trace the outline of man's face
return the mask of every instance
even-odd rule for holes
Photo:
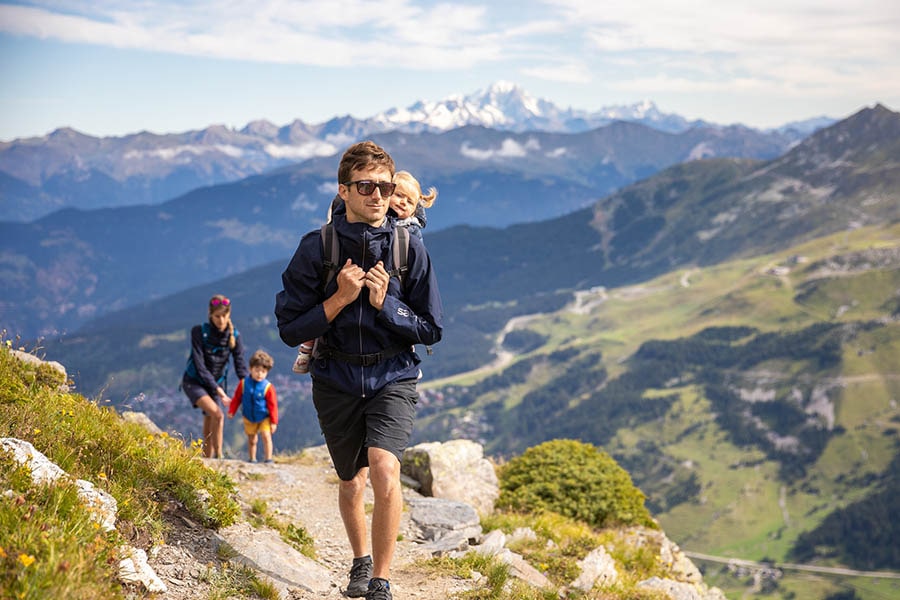
[[[389,206],[389,198],[382,197],[380,190],[376,187],[374,192],[367,196],[360,194],[355,183],[348,185],[340,183],[338,192],[346,206],[348,222],[363,222],[376,227],[382,224]],[[372,181],[378,183],[390,183],[392,179],[390,170],[382,165],[366,170],[355,170],[351,172],[351,181]]]

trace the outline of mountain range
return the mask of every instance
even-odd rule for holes
[[[551,219],[502,227],[457,225],[426,234],[426,243],[435,262],[445,303],[446,337],[425,360],[416,439],[438,440],[465,437],[482,441],[493,456],[510,456],[546,439],[576,438],[605,447],[631,473],[656,517],[682,547],[709,554],[873,569],[897,569],[897,512],[900,349],[900,115],[879,104],[822,130],[774,159],[712,158],[674,165],[598,199],[589,206]],[[236,322],[248,344],[268,350],[277,362],[271,378],[283,400],[277,445],[282,451],[321,442],[310,400],[309,379],[288,372],[293,352],[279,341],[270,311],[286,258],[95,318],[71,335],[43,342],[46,357],[66,363],[81,392],[148,413],[162,425],[190,436],[200,422],[176,387],[186,353],[189,326],[203,319],[208,295],[224,290],[234,301]],[[815,584],[783,577],[781,599]]]
[[[770,137],[745,137],[746,128],[693,128],[676,134],[622,121],[580,133],[499,131],[473,126],[442,132],[389,132],[375,136],[405,166],[442,191],[424,234],[445,298],[446,337],[425,359],[417,437],[432,440],[466,437],[481,440],[492,455],[509,456],[548,438],[578,438],[607,448],[630,472],[668,533],[684,548],[727,557],[807,561],[866,569],[900,569],[898,542],[900,337],[900,114],[878,104],[773,152]],[[278,450],[322,443],[309,398],[309,380],[289,373],[294,351],[280,343],[272,318],[273,297],[298,235],[321,221],[336,160],[320,157],[238,182],[195,191],[157,206],[59,212],[31,223],[0,226],[3,278],[18,295],[2,322],[39,306],[73,333],[40,342],[48,359],[63,361],[82,393],[150,413],[156,422],[190,437],[200,421],[176,387],[187,352],[189,328],[204,319],[209,295],[224,291],[234,302],[235,320],[247,343],[276,357],[272,378],[282,402]],[[780,598],[819,597],[815,581],[788,582]],[[47,289],[72,290],[41,306]],[[226,255],[235,268],[225,274],[217,261]],[[27,287],[33,277],[57,288]],[[760,145],[749,153],[747,139]]]
[[[343,115],[318,124],[308,124],[299,119],[281,127],[265,120],[251,122],[237,131],[219,124],[188,132],[161,134],[142,132],[120,137],[99,138],[64,127],[45,136],[0,142],[0,221],[31,221],[63,208],[89,209],[160,203],[197,188],[239,180],[314,157],[332,157],[352,141],[393,131],[408,133],[443,133],[469,125],[507,132],[583,133],[619,121],[638,124],[676,135],[695,128],[716,132],[729,128],[662,112],[649,100],[629,106],[609,106],[596,111],[561,109],[548,101],[535,98],[513,83],[500,82],[468,95],[452,96],[439,101],[419,101],[404,109],[391,109],[363,120]],[[748,135],[768,138],[782,150],[833,120],[821,116],[768,131],[748,131]]]
[[[445,309],[453,324],[442,347],[442,358],[430,370],[436,378],[462,372],[491,361],[491,339],[510,317],[563,306],[576,290],[633,284],[674,270],[769,253],[837,232],[894,222],[900,217],[900,160],[900,115],[878,104],[814,134],[778,158],[765,161],[729,158],[700,160],[675,165],[562,216],[547,220],[502,227],[459,225],[426,234],[426,243],[439,271]],[[285,234],[287,249],[275,260],[191,287],[188,279],[178,279],[187,262],[176,265],[161,259],[177,245],[177,236],[167,237],[151,251],[132,254],[108,281],[117,282],[120,295],[143,279],[162,285],[166,277],[178,292],[168,298],[161,294],[155,297],[144,287],[119,309],[88,319],[74,338],[133,327],[131,320],[148,335],[167,335],[187,327],[185,319],[215,289],[225,289],[242,304],[258,325],[261,339],[278,339],[270,328],[273,297],[297,237]],[[149,214],[141,214],[121,235],[121,243],[142,247],[148,230],[157,235]],[[89,374],[89,392],[108,384],[108,373],[74,356],[66,362]],[[124,364],[154,362],[122,350]],[[35,242],[31,255],[53,243]],[[89,234],[72,247],[88,248]],[[222,202],[220,192],[204,209]],[[88,356],[87,348],[80,347],[75,355]],[[66,247],[61,233],[55,244]],[[187,242],[198,245],[196,236]]]
[[[64,209],[28,223],[0,222],[0,275],[7,284],[0,305],[0,320],[8,330],[30,336],[72,332],[86,320],[143,300],[158,298],[191,286],[218,279],[290,255],[302,234],[320,225],[335,191],[336,157],[317,157],[231,183],[199,188],[164,203],[88,210]],[[461,224],[501,227],[552,218],[590,205],[602,196],[677,163],[713,157],[773,158],[790,146],[784,139],[742,127],[694,128],[671,134],[639,124],[618,121],[582,133],[506,132],[473,125],[438,133],[387,132],[372,137],[391,152],[397,164],[413,172],[426,187],[437,186],[440,196],[429,213],[429,232]]]

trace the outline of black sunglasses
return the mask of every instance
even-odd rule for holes
[[[397,184],[390,182],[377,182],[369,180],[359,180],[343,183],[343,185],[348,186],[356,184],[358,193],[365,196],[372,195],[377,187],[379,190],[382,197],[390,197],[394,192]]]

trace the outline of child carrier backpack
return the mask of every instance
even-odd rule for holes
[[[340,200],[340,196],[336,196],[329,208],[326,224],[321,226],[321,238],[323,246],[324,256],[323,265],[326,271],[321,288],[323,292],[342,266],[340,262],[340,250],[338,237],[335,233],[332,218],[332,212]],[[396,277],[400,280],[401,287],[405,292],[406,276],[408,268],[409,233],[406,227],[393,227],[392,246],[393,269],[388,271],[389,276]],[[432,346],[426,346],[427,355],[432,355]]]

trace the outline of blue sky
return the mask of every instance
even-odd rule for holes
[[[297,119],[316,124],[337,115],[370,116],[387,109],[474,92],[500,80],[515,82],[532,95],[568,107],[590,110],[649,99],[665,112],[722,123],[769,127],[820,115],[843,117],[878,102],[900,111],[900,3],[896,0],[703,0],[681,1],[529,0],[504,2],[383,0],[258,0],[252,1],[59,0],[0,2],[0,141],[45,134],[64,125],[92,135],[122,135],[144,130],[160,133],[185,131],[219,123],[238,128],[257,118],[283,125]]]

